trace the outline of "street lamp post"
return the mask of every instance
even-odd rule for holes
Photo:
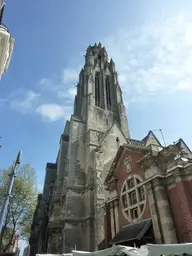
[[[4,220],[7,210],[9,202],[9,198],[10,200],[13,185],[15,176],[15,171],[18,164],[19,166],[20,162],[21,152],[20,150],[17,156],[16,160],[13,166],[12,167],[11,171],[9,175],[9,177],[8,186],[5,198],[4,203],[3,203],[0,215],[0,235],[2,230]]]

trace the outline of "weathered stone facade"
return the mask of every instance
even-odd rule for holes
[[[118,77],[113,60],[108,63],[108,57],[105,48],[100,44],[88,47],[85,58],[85,64],[79,75],[79,82],[77,86],[77,93],[74,104],[74,112],[69,122],[68,120],[60,140],[60,148],[57,159],[56,164],[53,164],[53,179],[48,178],[48,172],[46,176],[44,190],[38,205],[44,204],[44,214],[42,223],[39,222],[40,215],[36,213],[31,236],[31,247],[33,247],[33,240],[35,236],[38,241],[36,252],[51,253],[69,252],[73,249],[93,251],[97,249],[99,244],[104,240],[104,212],[102,206],[106,198],[104,186],[104,181],[113,160],[119,148],[119,146],[127,142],[130,137],[129,132],[125,108],[123,103],[122,94],[118,81]]]
[[[192,205],[191,201],[192,191],[191,187],[192,183],[192,153],[182,139],[170,146],[164,147],[160,144],[152,132],[149,132],[148,136],[144,139],[140,141],[128,140],[127,144],[120,147],[110,169],[105,181],[106,188],[108,192],[107,199],[103,207],[105,211],[105,227],[111,227],[105,230],[107,241],[107,247],[111,244],[141,245],[147,243],[183,243],[192,242]],[[143,231],[138,227],[143,225]],[[137,234],[142,233],[141,237]]]

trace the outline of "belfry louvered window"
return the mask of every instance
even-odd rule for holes
[[[106,99],[107,107],[110,111],[111,109],[111,91],[109,79],[107,76],[106,80],[105,85],[106,83]]]
[[[100,107],[101,103],[100,92],[100,80],[99,73],[96,73],[95,78],[95,105]]]

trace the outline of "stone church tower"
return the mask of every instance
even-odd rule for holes
[[[120,145],[125,144],[130,137],[126,113],[122,97],[122,92],[118,80],[115,64],[112,59],[108,62],[108,56],[105,48],[100,44],[88,47],[85,58],[85,64],[79,75],[79,81],[77,87],[77,92],[74,103],[74,112],[70,120],[66,122],[65,128],[60,140],[60,147],[57,159],[56,164],[47,163],[45,183],[42,200],[47,205],[47,245],[43,245],[44,241],[39,242],[38,251],[50,253],[70,252],[72,249],[93,251],[98,249],[98,245],[104,240],[104,215],[102,207],[105,199],[104,181],[108,172],[113,159],[117,152]]]

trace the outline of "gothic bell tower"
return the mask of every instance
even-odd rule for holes
[[[123,103],[122,92],[118,82],[118,76],[116,71],[115,64],[112,59],[108,62],[108,55],[106,49],[99,43],[98,45],[90,46],[87,49],[85,57],[85,63],[84,67],[81,71],[79,77],[79,82],[77,86],[77,94],[75,98],[74,109],[74,114],[84,120],[87,124],[87,130],[92,129],[102,129],[105,133],[115,121],[117,122],[122,130],[126,138],[130,137],[127,118],[125,108]]]
[[[122,92],[119,85],[115,64],[112,59],[108,62],[108,57],[106,49],[100,43],[88,47],[85,56],[85,64],[79,75],[79,81],[77,87],[77,93],[74,103],[74,111],[70,120],[66,122],[65,128],[60,140],[60,146],[56,164],[56,178],[51,201],[49,220],[49,253],[58,253],[59,244],[62,242],[58,240],[59,235],[64,237],[63,246],[63,251],[67,253],[74,249],[86,251],[94,251],[98,249],[98,246],[104,238],[104,211],[102,207],[106,197],[104,189],[104,181],[107,174],[120,145],[127,143],[127,139],[130,137],[127,118],[122,96]]]

